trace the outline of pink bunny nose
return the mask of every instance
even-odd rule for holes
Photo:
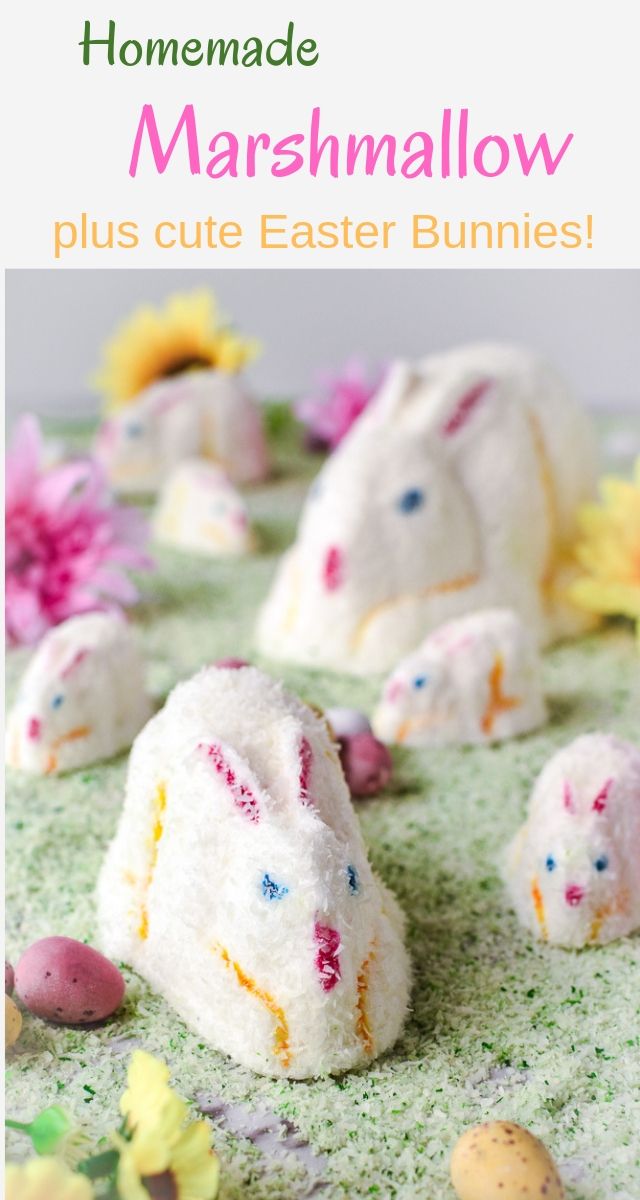
[[[38,740],[41,733],[41,721],[35,717],[31,717],[27,724],[27,736],[29,740]]]
[[[580,904],[584,897],[584,888],[576,884],[569,884],[565,891],[565,900],[568,905],[574,907]]]
[[[343,584],[344,578],[344,559],[343,552],[337,546],[332,546],[327,549],[324,557],[322,569],[322,576],[325,587],[329,591],[335,591]]]

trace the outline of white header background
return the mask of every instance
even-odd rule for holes
[[[508,0],[371,3],[326,0],[321,6],[281,0],[224,4],[113,1],[108,5],[75,0],[56,5],[13,3],[5,23],[5,265],[12,267],[56,266],[338,267],[640,267],[638,136],[638,6],[630,1],[536,0],[535,6]],[[443,107],[469,107],[471,136],[524,134],[528,144],[545,130],[555,151],[570,131],[574,139],[554,177],[535,168],[527,179],[511,168],[499,178],[408,180],[379,174],[336,180],[302,174],[275,180],[264,169],[256,179],[210,180],[204,172],[208,142],[220,130],[277,136],[307,130],[313,106],[320,105],[324,133],[395,133],[400,144],[417,128],[438,137]],[[106,36],[109,17],[116,21],[117,43],[129,38],[271,38],[285,35],[288,21],[295,20],[297,37],[317,40],[320,57],[316,67],[109,67],[102,47],[85,68],[79,43],[86,18],[91,18],[93,36]],[[520,220],[527,211],[534,221],[584,220],[593,214],[593,249],[570,250],[411,250],[409,239],[410,214],[431,212],[443,219]],[[281,212],[295,219],[396,219],[404,229],[390,250],[260,251],[256,232],[260,212]],[[164,176],[157,176],[147,145],[137,179],[129,178],[128,167],[141,107],[153,102],[163,141],[167,140],[187,102],[196,106],[204,174],[190,176],[185,147],[179,148]],[[153,228],[160,219],[207,218],[238,220],[246,229],[245,245],[233,251],[162,251],[153,244]],[[83,211],[97,222],[135,220],[142,229],[142,244],[134,250],[73,250],[56,262],[53,253],[54,220],[79,221]]]

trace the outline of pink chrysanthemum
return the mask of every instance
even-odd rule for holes
[[[27,415],[20,420],[6,462],[6,587],[5,620],[6,636],[9,644],[37,642],[48,629],[73,615],[94,610],[112,610],[136,601],[139,592],[125,573],[125,569],[147,570],[154,564],[144,551],[147,535],[146,523],[139,511],[112,504],[100,466],[91,458],[79,459],[48,470],[42,469],[42,439],[37,419]]]
[[[350,359],[340,373],[334,374],[325,373],[319,377],[317,391],[299,400],[295,407],[296,416],[306,428],[311,444],[323,448],[334,449],[342,440],[354,423],[362,413],[381,384],[384,374],[384,368],[378,368],[369,374],[365,365],[358,359]]]

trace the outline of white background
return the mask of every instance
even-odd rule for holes
[[[506,0],[441,0],[437,3],[395,0],[393,5],[325,0],[321,6],[286,0],[224,4],[113,1],[109,6],[77,0],[54,3],[12,3],[5,38],[6,178],[10,184],[4,224],[7,266],[51,266],[53,220],[78,218],[83,210],[96,219],[134,219],[147,228],[164,216],[235,218],[253,230],[259,211],[286,211],[293,217],[406,218],[413,210],[471,219],[518,219],[526,209],[537,219],[594,219],[594,249],[575,251],[410,251],[261,252],[252,244],[212,261],[213,252],[186,251],[169,257],[150,246],[134,251],[77,251],[62,260],[61,266],[395,266],[639,267],[640,261],[638,218],[638,6],[630,0],[536,0],[535,5]],[[571,130],[575,139],[555,177],[534,173],[527,179],[510,172],[498,179],[408,181],[380,176],[337,181],[306,178],[213,181],[188,175],[183,162],[174,161],[162,178],[147,168],[135,181],[128,177],[128,163],[140,109],[145,102],[154,102],[158,119],[173,127],[185,103],[196,105],[205,146],[216,131],[288,133],[306,127],[312,107],[320,103],[327,132],[395,132],[401,140],[417,128],[437,132],[443,107],[469,106],[475,135],[521,132],[534,141],[543,129],[557,147]],[[99,32],[113,16],[120,38],[280,35],[293,17],[300,35],[317,38],[321,60],[313,69],[110,68],[104,59],[84,68],[78,43],[86,16]]]
[[[265,350],[248,374],[258,395],[293,397],[313,384],[317,369],[340,367],[347,357],[359,352],[370,364],[402,355],[414,359],[456,342],[481,338],[512,340],[529,346],[556,362],[585,403],[640,412],[640,341],[638,331],[640,272],[604,271],[441,271],[419,272],[232,271],[220,272],[166,271],[10,271],[7,276],[7,393],[11,413],[30,408],[42,413],[87,415],[97,410],[98,398],[89,391],[88,378],[96,367],[104,341],[133,308],[146,301],[161,302],[174,290],[211,285],[225,310],[243,331],[260,337]]]

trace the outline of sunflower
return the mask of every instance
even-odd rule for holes
[[[576,547],[576,557],[585,573],[572,584],[571,591],[572,600],[586,610],[605,615],[622,615],[635,619],[640,642],[640,458],[637,459],[632,481],[611,477],[603,479],[600,484],[601,504],[584,504],[578,515],[581,538]]]
[[[135,1132],[130,1141],[117,1138],[119,1160],[117,1170],[117,1189],[121,1200],[214,1200],[218,1192],[219,1174],[219,1161],[211,1147],[211,1133],[205,1121],[195,1121],[180,1131],[176,1140],[165,1141],[160,1133],[157,1137],[150,1131]]]
[[[95,386],[103,394],[105,410],[112,413],[126,406],[145,388],[158,380],[175,376],[187,371],[212,368],[231,373],[238,371],[256,355],[258,346],[254,340],[242,337],[225,324],[212,294],[204,289],[191,293],[176,294],[168,298],[163,308],[145,306],[135,311],[105,346],[102,365],[94,379]]]
[[[81,1175],[75,1174],[65,1165],[55,1158],[41,1157],[22,1164],[8,1164],[5,1173],[5,1200],[93,1200],[94,1192],[89,1180]]]

